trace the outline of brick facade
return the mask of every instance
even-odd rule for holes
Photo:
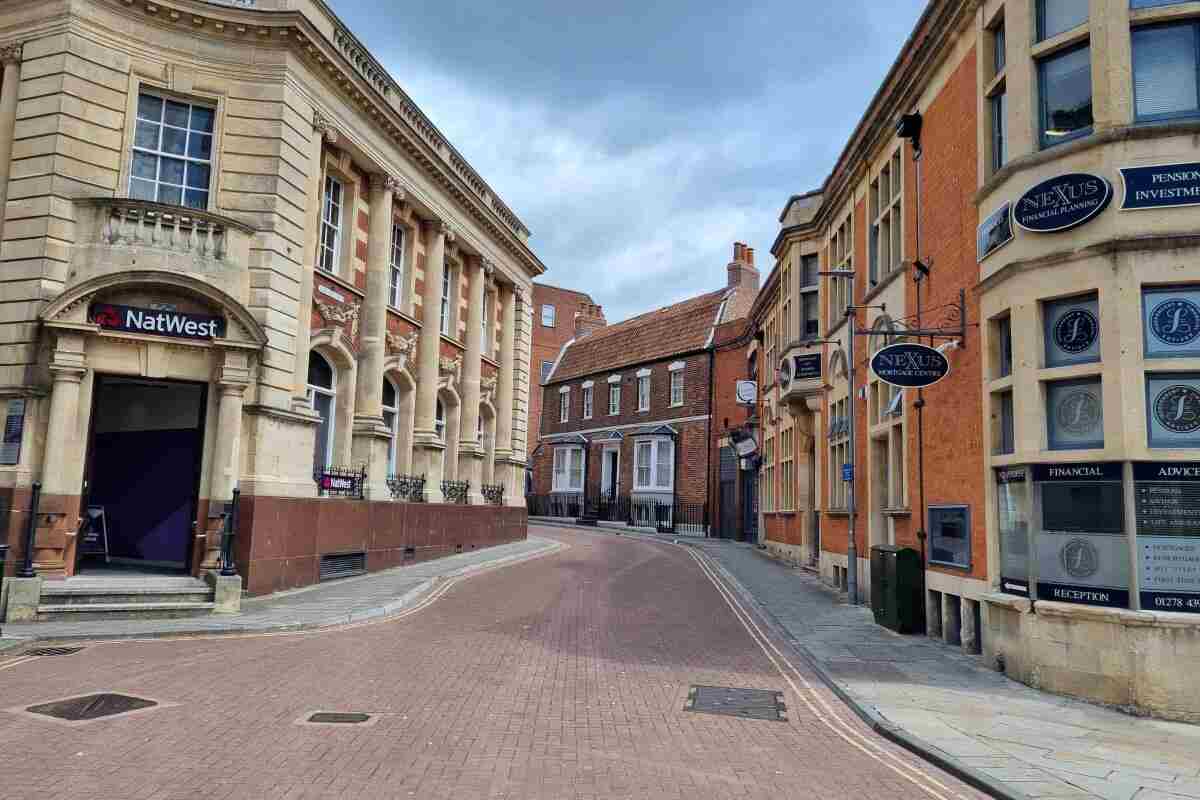
[[[598,308],[589,295],[572,290],[534,282],[532,295],[533,329],[530,369],[532,387],[529,396],[529,421],[532,429],[528,438],[527,449],[530,457],[536,447],[542,410],[541,367],[543,363],[553,364],[564,345],[576,335],[576,314],[585,306]],[[541,308],[545,305],[555,306],[555,326],[546,326],[542,324]],[[603,324],[603,315],[599,319]]]

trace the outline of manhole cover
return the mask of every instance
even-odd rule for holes
[[[101,693],[55,701],[29,707],[25,710],[30,713],[42,715],[70,722],[87,721],[129,713],[157,706],[157,702],[141,698],[109,693]]]
[[[26,656],[42,657],[63,656],[72,655],[81,651],[83,647],[47,647],[30,650],[25,653]]]
[[[362,713],[317,712],[309,716],[307,720],[309,723],[320,724],[361,724],[370,720],[370,715]]]
[[[701,686],[693,686],[690,691],[685,710],[701,713],[707,713],[733,716],[750,719],[782,721],[786,720],[786,707],[782,700],[782,693],[770,690]]]

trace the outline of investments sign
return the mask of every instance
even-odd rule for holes
[[[949,371],[949,363],[945,356],[933,348],[925,345],[909,343],[899,343],[882,348],[871,358],[871,369],[880,380],[891,385],[903,388],[921,388],[930,386],[945,378]]]
[[[1124,194],[1121,210],[1135,210],[1200,205],[1200,163],[1174,164],[1124,168],[1120,170],[1124,186]]]
[[[1104,177],[1085,173],[1071,173],[1047,180],[1032,187],[1017,201],[1013,211],[1015,220],[1020,227],[1032,232],[1043,233],[1063,231],[1085,223],[1103,211],[1112,198],[1112,186]]]

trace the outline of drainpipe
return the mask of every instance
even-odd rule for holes
[[[712,426],[712,419],[715,407],[715,382],[714,378],[715,362],[715,345],[709,352],[709,363],[708,382],[709,386],[706,428],[706,438],[707,458],[705,507],[709,518],[705,527],[705,538],[709,537],[712,524],[718,516],[713,511],[714,500],[712,491],[714,463],[712,458],[713,454],[713,443],[711,438]],[[719,457],[716,462],[719,466]]]

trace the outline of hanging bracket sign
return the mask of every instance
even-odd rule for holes
[[[1014,218],[1020,227],[1030,232],[1045,233],[1064,231],[1086,223],[1104,210],[1111,200],[1113,193],[1111,184],[1103,177],[1086,173],[1070,173],[1046,180],[1032,187],[1019,198],[1013,210]]]
[[[934,348],[925,345],[912,343],[899,343],[882,348],[871,359],[871,369],[880,380],[890,385],[902,388],[923,388],[939,383],[949,372],[949,363],[945,356]]]

